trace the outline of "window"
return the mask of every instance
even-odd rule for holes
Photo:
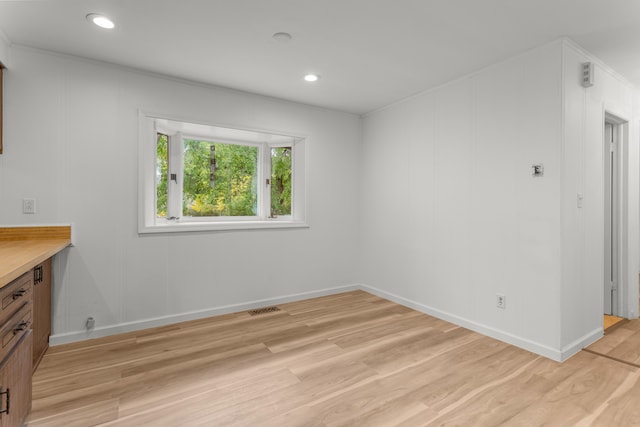
[[[305,153],[305,139],[301,137],[204,125],[149,116],[141,113],[140,134],[140,202],[139,233],[156,232],[234,229],[301,227],[306,226]]]

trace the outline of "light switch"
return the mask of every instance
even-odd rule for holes
[[[578,193],[577,196],[577,206],[578,208],[582,208],[583,206],[583,200],[584,198],[582,193]]]
[[[536,164],[532,165],[532,176],[535,177],[542,177],[544,174],[544,165],[542,164]]]

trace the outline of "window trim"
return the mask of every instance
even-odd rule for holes
[[[139,110],[138,143],[138,234],[183,232],[237,230],[308,228],[308,140],[307,136],[294,133],[244,127],[205,123],[191,119],[178,118],[165,114],[157,114]],[[292,216],[280,216],[275,218],[254,216],[246,217],[189,217],[185,219],[170,220],[156,217],[156,144],[157,132],[164,133],[165,129],[156,129],[155,120],[163,120],[261,133],[291,137],[292,143],[276,143],[235,140],[231,138],[214,138],[191,132],[181,133],[180,138],[232,144],[254,146],[259,148],[263,162],[270,161],[270,151],[272,148],[292,146]],[[258,182],[259,203],[264,203],[259,208],[259,212],[270,214],[270,206],[266,206],[266,199],[261,193],[267,193],[266,184]],[[263,169],[266,165],[258,163],[258,168]],[[182,170],[183,164],[178,167]],[[269,156],[265,156],[265,151]]]

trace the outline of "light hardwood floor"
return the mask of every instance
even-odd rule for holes
[[[603,328],[604,326],[605,333],[611,328],[624,322],[625,320],[624,318],[605,314],[604,317]]]
[[[561,364],[357,290],[343,294],[280,305],[280,311],[253,316],[243,312],[75,344],[53,347],[48,351],[34,377],[33,406],[28,426],[310,426],[494,426],[499,425],[522,426],[552,425],[563,426],[640,426],[640,368],[584,351]]]
[[[640,368],[640,320],[631,320],[623,323],[607,332],[604,337],[587,348],[589,351],[609,357]]]

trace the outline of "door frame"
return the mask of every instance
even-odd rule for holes
[[[611,167],[606,164],[610,161],[609,148],[606,125],[611,124],[616,147],[614,152],[615,158],[615,172],[617,183],[617,190],[613,196],[616,207],[615,217],[612,221],[615,235],[612,239],[615,245],[613,252],[616,259],[615,268],[613,275],[617,285],[613,292],[611,300],[611,315],[623,317],[628,317],[627,303],[628,297],[628,278],[626,273],[628,265],[627,235],[628,227],[628,178],[629,174],[628,167],[628,121],[606,111],[605,112],[603,126],[603,169],[605,176]],[[606,186],[609,179],[603,175],[603,185],[605,190],[604,211],[604,221],[603,226],[605,234],[603,261],[606,265],[608,248],[606,235],[612,232],[608,230],[609,224],[607,211],[610,207]],[[604,290],[606,277],[610,270],[605,265],[602,284],[603,304],[603,314],[605,311]]]

